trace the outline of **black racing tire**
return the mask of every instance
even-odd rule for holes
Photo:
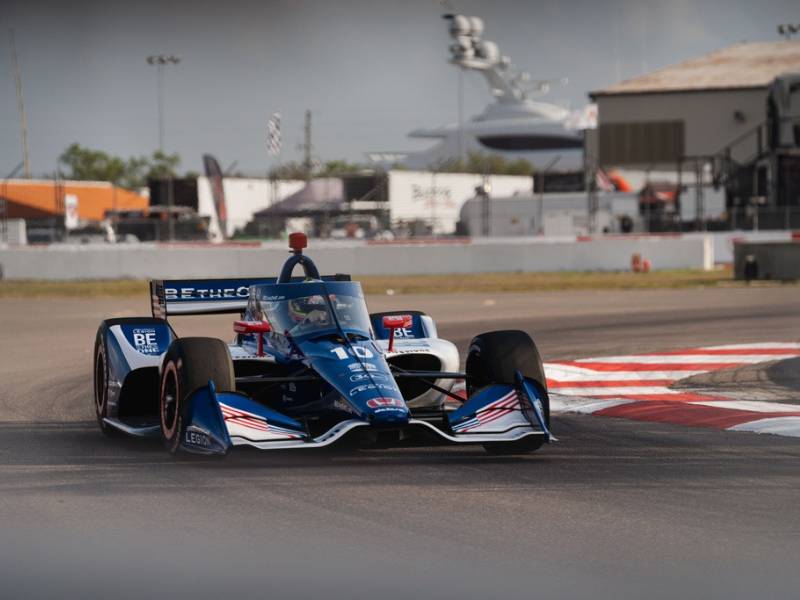
[[[232,360],[226,343],[216,338],[193,337],[175,339],[167,351],[162,365],[159,407],[159,415],[161,435],[166,448],[172,454],[176,454],[180,445],[180,434],[185,416],[186,398],[198,388],[207,385],[209,380],[213,380],[218,391],[230,391],[235,389],[235,380]]]
[[[113,437],[119,433],[117,429],[107,424],[104,420],[108,415],[109,371],[106,342],[106,327],[102,325],[98,328],[94,347],[93,360],[93,383],[95,415],[99,428],[103,434]]]
[[[533,340],[526,332],[515,330],[504,330],[480,334],[471,341],[466,362],[467,387],[468,397],[486,386],[493,384],[515,384],[515,375],[518,370],[524,376],[534,381],[542,395],[543,416],[548,428],[550,424],[549,403],[546,380],[541,357]],[[522,454],[536,451],[544,442],[542,436],[524,438],[514,442],[499,442],[482,444],[487,453],[497,455]]]

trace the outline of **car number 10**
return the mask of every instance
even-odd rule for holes
[[[358,346],[352,346],[352,352],[358,357],[368,359],[373,358],[373,354],[369,348]],[[338,359],[343,360],[348,358],[348,353],[345,349],[341,347],[337,347],[329,350],[336,355]]]

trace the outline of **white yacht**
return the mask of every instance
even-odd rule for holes
[[[484,24],[481,18],[459,15],[445,15],[453,42],[450,47],[450,62],[460,68],[479,72],[485,77],[494,100],[481,114],[467,121],[435,128],[413,130],[408,137],[438,140],[435,145],[424,151],[406,155],[402,162],[410,169],[434,168],[438,164],[476,151],[486,154],[500,154],[509,159],[523,158],[532,163],[536,169],[551,169],[555,171],[575,171],[583,168],[583,137],[581,129],[593,127],[597,110],[590,105],[583,110],[573,113],[563,107],[531,99],[549,92],[551,81],[532,81],[527,73],[516,71],[509,57],[502,55],[494,42],[483,39]]]

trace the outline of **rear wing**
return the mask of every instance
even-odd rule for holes
[[[258,278],[156,280],[150,282],[152,316],[156,318],[166,319],[170,315],[185,315],[239,313],[244,311],[248,303],[249,289],[251,285],[272,284],[277,282],[277,277],[262,277]],[[350,275],[337,274],[330,276],[322,276],[322,281],[351,281]],[[292,281],[302,282],[304,277],[294,277]]]

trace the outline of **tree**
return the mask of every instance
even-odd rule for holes
[[[351,163],[342,159],[334,159],[326,162],[312,174],[315,176],[333,176],[363,172],[367,168],[357,163]],[[269,178],[274,179],[290,180],[293,179],[305,179],[307,174],[305,165],[295,161],[291,161],[272,168],[269,173]]]
[[[73,143],[59,156],[59,162],[70,169],[69,178],[80,180],[110,181],[115,182],[121,180],[126,174],[127,164],[123,159],[109,155],[105,152],[81,147],[78,143]]]
[[[177,169],[180,164],[181,160],[178,154],[166,154],[159,150],[154,152],[152,158],[147,165],[148,166],[146,174],[147,179],[165,179],[177,177]]]
[[[325,162],[319,174],[325,176],[347,174],[358,173],[364,170],[363,166],[357,163],[350,163],[345,160],[338,159],[336,160],[332,160]]]
[[[501,155],[497,154],[487,154],[479,152],[469,152],[466,160],[455,158],[441,161],[431,169],[438,172],[459,172],[489,174],[526,175],[532,175],[534,170],[532,164],[526,160],[520,159],[510,161]]]
[[[295,161],[284,163],[270,169],[269,174],[270,179],[285,180],[302,180],[306,178],[306,168],[301,164]]]
[[[178,154],[166,154],[160,151],[154,152],[151,158],[143,156],[126,159],[111,155],[103,151],[83,147],[74,142],[59,156],[59,163],[68,168],[67,178],[78,180],[107,181],[124,188],[133,189],[144,187],[149,179],[173,178],[178,176],[177,169],[181,161]]]

